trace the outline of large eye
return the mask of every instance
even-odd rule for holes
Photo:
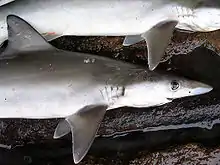
[[[173,80],[171,83],[171,90],[175,91],[176,90],[178,89],[180,85],[179,84],[176,80]]]

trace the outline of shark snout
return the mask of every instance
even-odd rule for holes
[[[200,85],[193,89],[192,88],[191,94],[194,95],[198,95],[207,93],[213,90],[213,87],[209,85],[201,83],[200,84]]]

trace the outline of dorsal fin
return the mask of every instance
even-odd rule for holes
[[[15,15],[9,15],[7,16],[8,34],[8,44],[4,51],[1,53],[0,58],[1,59],[9,59],[14,57],[18,54],[22,52],[27,52],[41,50],[56,49],[46,41],[31,25],[21,18]]]

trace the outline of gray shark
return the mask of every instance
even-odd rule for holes
[[[174,99],[184,97],[198,95],[206,93],[212,90],[212,87],[206,84],[166,73],[155,72],[140,66],[94,55],[66,51],[57,49],[48,43],[29,23],[17,16],[13,15],[7,16],[8,32],[8,44],[2,53],[0,64],[0,110],[1,108],[0,118],[24,118],[35,119],[64,118],[58,125],[54,134],[54,138],[59,138],[71,132],[72,134],[72,144],[73,158],[75,163],[79,163],[87,153],[95,137],[97,131],[106,111],[117,108],[126,106],[133,107],[144,107],[159,106],[170,102]]]
[[[145,39],[147,46],[148,61],[149,69],[151,70],[155,69],[160,62],[165,50],[171,39],[175,27],[179,29],[190,31],[212,31],[220,28],[220,10],[216,6],[206,7],[210,0],[17,0],[0,7],[0,44],[7,39],[7,30],[6,17],[10,14],[14,14],[19,16],[28,22],[48,40],[51,40],[64,35],[91,36],[126,36],[123,43],[124,46],[128,46],[139,42]]]

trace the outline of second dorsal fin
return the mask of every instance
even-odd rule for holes
[[[4,51],[0,54],[0,59],[9,59],[14,57],[21,52],[27,52],[41,50],[56,49],[46,41],[31,25],[21,18],[15,15],[9,15],[7,16],[8,34],[8,44]]]

